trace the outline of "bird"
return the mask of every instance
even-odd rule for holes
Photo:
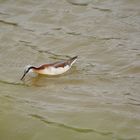
[[[25,68],[24,73],[20,80],[23,80],[27,73],[33,72],[37,74],[48,75],[53,75],[51,76],[55,75],[59,75],[64,73],[69,70],[76,61],[78,57],[79,56],[75,56],[75,57],[70,58],[66,60],[54,62],[55,63],[44,64],[38,67],[33,66],[31,65],[27,65]]]

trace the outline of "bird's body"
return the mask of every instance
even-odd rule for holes
[[[33,71],[40,74],[51,75],[58,75],[63,73],[70,69],[70,66],[66,65],[68,66],[60,67],[56,67],[58,68],[51,66],[46,67],[48,68],[38,69],[33,69]]]
[[[74,57],[67,60],[57,62],[48,64],[44,64],[38,67],[30,66],[27,67],[24,73],[24,74],[21,79],[22,80],[28,72],[32,71],[39,74],[50,75],[57,75],[62,74],[70,69],[73,64],[74,64],[77,59],[77,56]]]

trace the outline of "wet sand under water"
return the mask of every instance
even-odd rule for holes
[[[83,3],[79,0],[63,0],[59,1],[55,0],[42,0],[38,1],[30,0],[0,0],[0,91],[0,140],[78,140],[140,140],[140,47],[140,0],[117,0],[87,0],[87,3]],[[44,63],[57,61],[76,55],[80,56],[77,62],[70,71],[62,75],[53,77],[47,76],[39,76],[35,78],[27,76],[25,82],[20,81],[23,71],[24,66],[30,64],[37,66]]]

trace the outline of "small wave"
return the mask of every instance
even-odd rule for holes
[[[0,83],[6,84],[15,85],[25,86],[25,84],[23,83],[16,82],[8,81],[0,80]],[[26,86],[27,86],[27,85],[26,84]]]
[[[91,133],[91,132],[100,134],[101,135],[111,135],[114,133],[112,132],[104,132],[100,131],[90,128],[81,128],[67,125],[59,122],[51,121],[41,116],[34,114],[30,114],[28,115],[34,118],[38,119],[43,122],[47,124],[48,124],[59,127],[71,130],[81,133]]]

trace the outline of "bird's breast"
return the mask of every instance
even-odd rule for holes
[[[70,67],[71,66],[67,65],[64,67],[56,67],[58,68],[52,67],[48,67],[44,69],[40,70],[36,70],[36,72],[40,74],[53,75],[58,75],[63,73],[70,69]]]

